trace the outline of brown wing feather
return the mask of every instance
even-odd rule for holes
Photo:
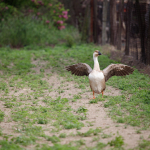
[[[92,69],[88,64],[84,63],[77,63],[79,64],[70,65],[72,66],[68,66],[64,67],[67,69],[65,70],[71,71],[71,73],[76,75],[79,76],[84,76],[84,75],[88,76],[92,71]]]
[[[105,77],[105,81],[106,81],[113,76],[125,76],[133,73],[134,69],[134,68],[131,67],[123,64],[112,64],[110,65],[103,70],[103,72]]]

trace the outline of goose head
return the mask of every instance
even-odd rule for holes
[[[93,54],[93,58],[98,57],[99,55],[103,55],[99,52],[101,51],[95,50]]]

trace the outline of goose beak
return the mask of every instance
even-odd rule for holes
[[[99,50],[98,55],[102,55]]]

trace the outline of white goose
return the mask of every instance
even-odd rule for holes
[[[103,70],[100,70],[100,68],[98,60],[98,56],[101,55],[100,51],[96,50],[93,54],[94,66],[93,71],[92,69],[88,64],[84,63],[80,63],[65,67],[67,69],[65,70],[71,71],[71,73],[76,75],[79,76],[83,76],[85,75],[89,77],[89,79],[90,87],[93,92],[93,99],[95,99],[94,93],[98,93],[98,94],[102,93],[102,98],[103,96],[104,91],[106,87],[106,86],[105,82],[111,77],[116,75],[117,76],[125,76],[133,73],[134,69],[132,67],[122,64],[112,64],[108,66]]]

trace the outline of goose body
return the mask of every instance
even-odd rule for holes
[[[66,67],[66,70],[71,71],[71,73],[76,75],[79,76],[84,76],[84,75],[88,76],[91,90],[93,91],[93,99],[95,99],[94,93],[98,93],[98,94],[102,93],[102,97],[103,97],[103,93],[106,87],[106,83],[105,82],[111,77],[116,75],[117,76],[125,76],[133,73],[134,69],[132,67],[122,64],[112,64],[106,67],[105,69],[101,70],[100,69],[99,63],[98,60],[98,56],[102,54],[97,50],[93,53],[94,67],[92,71],[92,69],[88,64],[84,63],[80,63],[69,66]]]
[[[99,94],[103,92],[101,91],[104,91],[106,87],[105,83],[105,79],[104,74],[100,71],[93,70],[89,75],[89,81],[92,92],[93,90],[94,92]]]

